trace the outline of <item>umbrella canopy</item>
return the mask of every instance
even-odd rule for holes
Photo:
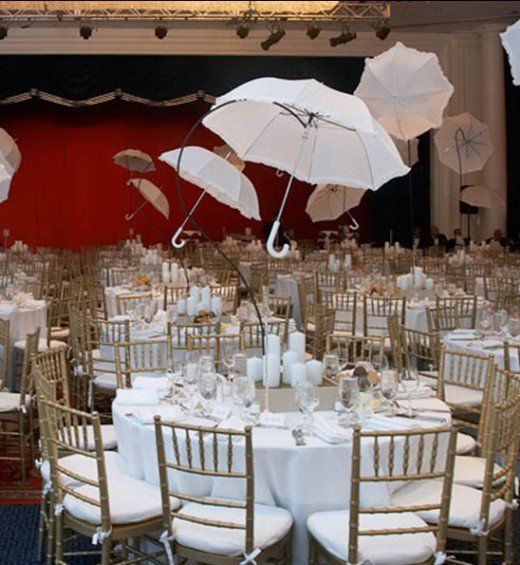
[[[336,185],[319,185],[310,196],[307,203],[306,211],[313,222],[335,220],[354,207],[358,206],[366,190],[362,188],[352,188]]]
[[[114,154],[114,163],[130,171],[144,173],[154,171],[155,167],[152,159],[148,154],[136,149],[127,149]]]
[[[165,196],[157,186],[147,179],[141,178],[135,178],[130,180],[130,182],[148,202],[166,218],[169,219],[169,203]]]
[[[513,80],[513,84],[517,86],[520,85],[520,20],[519,20],[510,26],[500,35],[502,43],[508,55]]]
[[[245,163],[241,160],[233,149],[229,145],[225,144],[223,145],[214,147],[213,152],[226,160],[234,166],[235,166],[241,173],[245,167]]]
[[[178,173],[180,177],[199,187],[212,196],[218,201],[238,210],[245,217],[260,220],[258,198],[254,187],[250,180],[225,159],[206,149],[194,146],[184,147],[180,169]],[[177,170],[180,148],[160,154],[159,159]]]
[[[205,117],[202,123],[222,138],[235,150],[241,159],[264,164],[289,173],[299,180],[313,184],[340,184],[354,187],[376,189],[394,177],[406,174],[408,170],[387,133],[372,117],[363,101],[356,97],[330,88],[314,80],[288,80],[272,78],[262,78],[245,83],[216,100],[214,108],[229,103]]]
[[[400,154],[403,161],[405,163],[410,167],[412,167],[419,161],[418,154],[418,148],[419,142],[417,138],[414,138],[410,140],[404,140],[396,138],[391,136],[392,140]],[[410,155],[408,153],[408,144],[410,144]],[[410,162],[409,161],[410,156]]]
[[[21,153],[15,141],[5,130],[0,128],[0,163],[5,167],[7,174],[12,175],[18,170],[21,162]]]
[[[440,161],[459,174],[479,171],[483,168],[493,149],[487,125],[481,122],[469,113],[463,113],[452,117],[445,118],[441,127],[436,133],[434,138]]]
[[[441,126],[444,110],[453,92],[453,87],[444,74],[434,53],[426,53],[407,47],[398,41],[392,48],[373,58],[366,59],[363,73],[355,94],[365,102],[373,116],[392,136],[405,140],[412,139],[431,129]]]
[[[461,193],[461,201],[472,206],[491,209],[492,208],[502,208],[506,206],[506,203],[502,195],[495,189],[485,185],[474,185],[464,188]]]
[[[9,173],[4,165],[0,164],[0,203],[2,203],[8,199],[11,181],[13,176]]]

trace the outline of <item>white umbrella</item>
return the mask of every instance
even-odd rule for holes
[[[280,220],[294,177],[309,184],[339,184],[357,188],[378,188],[394,177],[405,175],[408,171],[387,132],[372,117],[363,101],[356,97],[327,87],[315,80],[288,80],[273,78],[261,78],[246,83],[218,98],[210,113],[203,119],[203,124],[224,139],[237,153],[241,159],[271,166],[290,174],[284,197],[267,243],[268,252],[275,257],[284,257],[290,248],[286,244],[281,252],[275,251],[273,246],[280,224]]]
[[[228,145],[224,143],[224,145],[214,147],[213,150],[214,153],[223,158],[235,166],[241,173],[245,167],[244,161],[240,159],[234,150]]]
[[[520,20],[519,20],[510,26],[500,35],[502,43],[508,55],[514,85],[516,86],[520,85]]]
[[[141,178],[135,178],[130,180],[130,182],[139,192],[145,199],[145,202],[140,206],[131,214],[125,216],[126,220],[130,220],[148,203],[149,203],[164,216],[168,219],[169,217],[169,204],[167,199],[165,196],[157,186],[147,179]]]
[[[145,173],[156,170],[152,159],[148,154],[136,149],[126,149],[115,154],[113,158],[116,165],[118,165],[132,172]]]
[[[481,122],[469,113],[463,113],[458,115],[445,118],[441,127],[436,133],[434,138],[440,161],[460,175],[482,170],[493,149],[487,125]]]
[[[258,198],[253,185],[249,179],[230,163],[221,157],[210,151],[201,147],[189,146],[182,149],[182,160],[179,167],[179,160],[181,149],[172,150],[160,155],[159,160],[163,161],[176,170],[181,178],[203,189],[202,193],[192,208],[189,214],[172,238],[172,244],[179,249],[184,245],[185,241],[177,241],[191,215],[207,192],[218,201],[238,210],[245,218],[260,220]]]
[[[15,141],[4,129],[0,128],[0,162],[5,168],[7,173],[10,175],[14,174],[19,168],[21,161],[21,153]]]
[[[492,208],[502,208],[506,206],[505,198],[494,188],[484,185],[472,185],[463,189],[461,193],[461,201],[472,206],[491,209]]]
[[[0,164],[0,203],[2,203],[8,199],[11,181],[12,181],[12,175],[7,171],[6,167],[2,164]]]
[[[433,128],[441,126],[444,110],[453,92],[453,87],[444,74],[434,53],[428,53],[409,48],[398,41],[392,48],[373,58],[367,58],[361,80],[355,92],[367,105],[371,113],[392,136],[405,140],[410,140]]]
[[[362,188],[352,188],[336,185],[319,185],[310,196],[305,210],[313,222],[335,220],[354,207],[358,206],[366,190]]]
[[[400,154],[403,161],[408,164],[408,166],[412,167],[419,161],[418,154],[418,148],[419,142],[417,138],[414,138],[408,141],[396,138],[391,135],[391,138]]]

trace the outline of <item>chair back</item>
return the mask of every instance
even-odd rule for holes
[[[385,345],[384,338],[380,336],[365,336],[351,335],[340,332],[335,332],[327,334],[326,347],[327,353],[333,353],[337,354],[341,365],[353,365],[358,358],[370,359],[375,355],[383,356],[385,351]]]
[[[397,314],[400,324],[405,326],[406,306],[406,298],[402,297],[392,297],[370,296],[365,295],[363,299],[363,335],[373,335],[388,336],[388,317],[393,314]]]
[[[196,351],[200,354],[210,355],[214,358],[215,371],[227,371],[225,363],[231,360],[235,353],[239,353],[243,351],[243,340],[241,334],[193,334],[187,336],[187,351]]]
[[[185,287],[179,287],[175,285],[166,284],[164,287],[163,304],[163,308],[166,312],[169,306],[176,304],[182,299],[185,299],[187,296],[187,291]]]
[[[138,305],[146,303],[153,300],[153,292],[141,292],[143,293],[120,294],[116,295],[116,309],[118,315],[123,315],[128,314],[128,311],[136,308]]]
[[[70,398],[69,375],[66,356],[64,348],[52,350],[39,353],[34,357],[33,364],[33,373],[38,375],[39,381],[47,387],[46,390],[49,394],[44,395],[46,399],[55,402],[59,399],[65,406],[70,406]],[[36,381],[34,386],[38,387],[38,382]]]
[[[117,388],[132,388],[132,377],[137,374],[141,375],[143,374],[151,376],[155,374],[163,373],[172,367],[172,354],[171,343],[169,339],[154,339],[148,340],[125,342],[115,344],[115,355],[117,382]]]

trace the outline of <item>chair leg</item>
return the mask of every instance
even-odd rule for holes
[[[314,563],[316,563],[317,554],[317,550],[316,543],[313,537],[311,536],[310,535],[309,548],[309,563],[310,565],[314,565]]]
[[[101,565],[108,565],[110,564],[111,552],[111,539],[105,539],[102,544],[101,557]]]
[[[53,563],[60,565],[63,563],[63,519],[62,512],[55,513],[55,507],[54,504],[50,511],[51,522],[52,524],[52,530],[49,526],[49,546],[47,549],[48,560],[47,561],[48,565],[52,565]],[[52,553],[54,542],[55,540],[55,561],[52,560]]]
[[[487,565],[488,561],[487,560],[487,555],[488,541],[487,536],[481,536],[478,541],[478,565]]]
[[[43,546],[44,540],[45,530],[46,524],[48,527],[48,514],[47,514],[49,505],[48,496],[42,492],[41,497],[39,519],[39,523],[37,543],[37,560],[41,562],[43,555]]]
[[[513,532],[513,510],[509,508],[505,510],[506,512],[504,528],[503,537],[504,539],[503,544],[504,562],[503,560],[504,565],[512,565],[514,562]]]
[[[18,425],[19,442],[20,456],[20,461],[22,477],[22,482],[25,483],[27,479],[26,459],[25,454],[25,433],[26,423],[24,415],[21,411],[20,413]]]

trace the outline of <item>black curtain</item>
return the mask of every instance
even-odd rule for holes
[[[509,238],[520,241],[520,161],[518,157],[518,148],[520,145],[520,86],[514,86],[512,82],[512,77],[510,71],[510,66],[507,60],[507,54],[505,54],[505,74],[506,114],[507,142],[507,176],[508,180],[507,195],[507,234]]]
[[[359,82],[364,66],[364,59],[359,57],[321,57],[163,56],[0,56],[0,98],[5,98],[34,88],[69,99],[82,100],[120,88],[127,93],[155,100],[165,100],[202,90],[209,94],[218,96],[246,81],[263,76],[272,76],[291,79],[314,78],[333,88],[352,93]],[[362,238],[380,241],[387,240],[391,229],[395,239],[407,244],[410,240],[410,215],[408,203],[408,177],[392,180],[375,193],[368,192],[361,203],[371,220],[370,226],[363,225],[361,230]],[[421,137],[419,148],[420,160],[413,170],[414,224],[425,230],[429,230],[429,134]]]

